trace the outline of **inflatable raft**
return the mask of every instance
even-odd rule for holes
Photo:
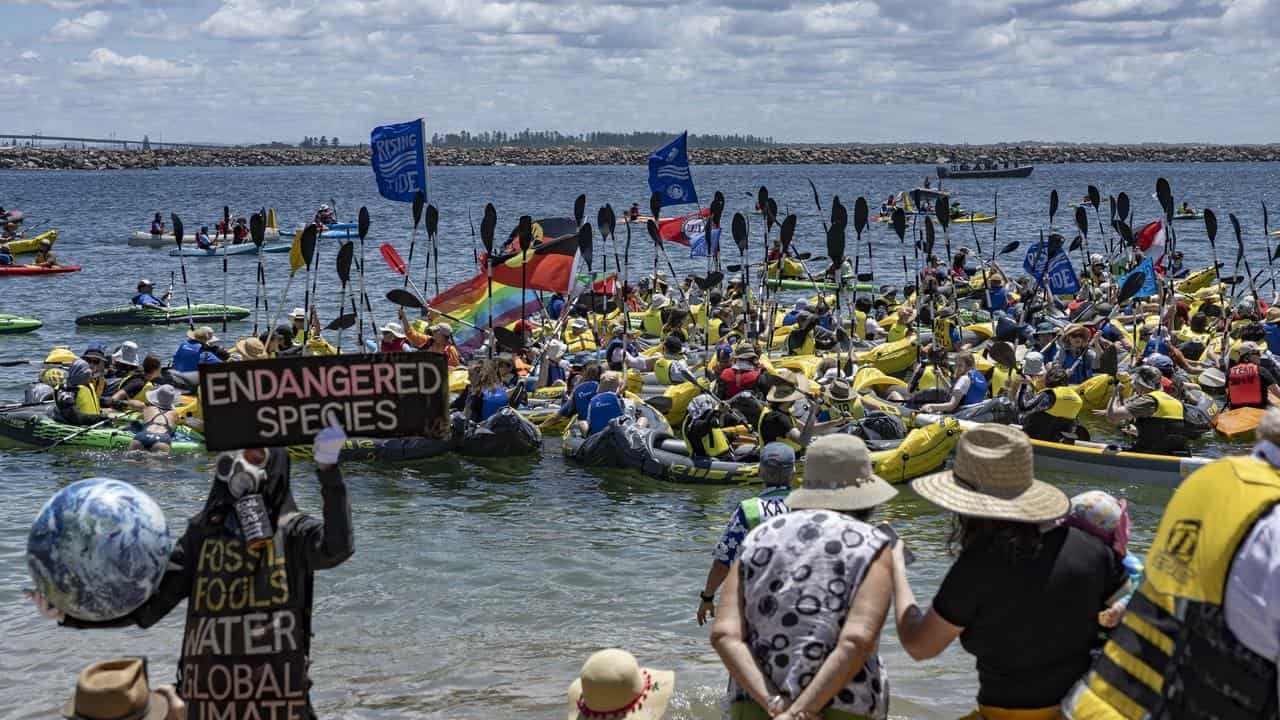
[[[235,306],[216,304],[195,304],[189,308],[185,305],[162,308],[141,307],[132,305],[113,308],[75,318],[77,325],[91,326],[164,325],[186,323],[190,316],[195,323],[221,321],[224,317],[228,320],[240,320],[248,317],[252,312],[248,309]]]
[[[42,240],[49,240],[51,244],[56,242],[58,235],[58,230],[50,230],[43,233],[28,238],[13,240],[7,242],[11,254],[15,255],[33,253],[38,250],[39,244]]]
[[[510,408],[505,408],[482,423],[469,422],[461,414],[455,413],[452,419],[452,430],[449,438],[349,438],[340,452],[340,460],[372,463],[400,463],[424,460],[452,452],[475,457],[511,457],[536,453],[541,448],[541,433],[535,425]],[[288,449],[291,456],[298,459],[312,459],[311,446],[293,446]]]
[[[43,323],[38,319],[22,317],[14,315],[4,314],[0,314],[0,334],[14,334],[30,332],[42,327]]]
[[[0,446],[11,448],[45,448],[56,444],[58,448],[105,450],[124,450],[128,448],[136,431],[130,427],[104,426],[87,430],[83,427],[63,423],[54,418],[54,409],[48,405],[0,411]],[[203,440],[185,428],[179,427],[175,432],[175,439],[171,446],[171,452],[202,452],[204,448]]]

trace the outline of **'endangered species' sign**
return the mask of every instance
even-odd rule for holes
[[[325,426],[327,414],[332,413],[350,436],[375,437],[435,436],[447,429],[449,396],[447,367],[444,356],[431,353],[391,353],[379,354],[319,356],[208,364],[199,366],[206,444],[209,451],[309,443]]]

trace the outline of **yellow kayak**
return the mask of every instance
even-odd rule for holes
[[[57,230],[50,230],[38,235],[28,238],[10,241],[7,244],[10,250],[11,254],[16,255],[37,252],[40,241],[45,239],[49,240],[51,244],[57,241]]]
[[[979,213],[976,213],[971,215],[967,214],[952,218],[950,222],[953,224],[965,224],[992,223],[996,221],[996,216],[991,216]]]

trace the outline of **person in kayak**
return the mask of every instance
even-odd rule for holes
[[[317,230],[322,231],[329,225],[335,224],[336,218],[334,211],[328,204],[321,204],[319,208],[314,215],[313,219],[313,223],[318,226]]]
[[[203,326],[186,332],[186,338],[175,352],[171,361],[172,371],[192,387],[197,387],[199,380],[197,367],[201,364],[221,363],[224,352],[216,344],[218,340],[211,327]]]
[[[1128,451],[1162,454],[1185,454],[1189,435],[1185,421],[1185,410],[1182,402],[1162,390],[1162,375],[1156,368],[1142,364],[1131,372],[1131,384],[1135,395],[1125,402],[1120,394],[1122,389],[1118,383],[1105,410],[1094,412],[1103,415],[1112,425],[1122,425],[1132,422],[1137,430],[1137,438]]]
[[[119,407],[121,403],[137,409],[142,407],[146,400],[145,394],[154,387],[154,383],[162,371],[162,360],[157,356],[149,354],[143,358],[140,366],[120,379],[116,385],[111,397],[113,407]]]
[[[948,352],[954,352],[964,349],[962,338],[956,319],[956,313],[953,307],[947,306],[935,311],[932,324],[933,338],[932,345]]]
[[[600,378],[597,391],[588,402],[586,417],[578,423],[584,435],[590,436],[605,430],[613,419],[625,416],[626,409],[620,391],[622,380],[621,374],[615,371],[607,371]]]
[[[141,429],[136,433],[130,443],[129,450],[142,450],[157,454],[168,453],[174,440],[174,431],[179,421],[176,405],[178,393],[174,387],[166,384],[148,391],[145,395],[146,402],[140,412]]]
[[[1084,401],[1075,388],[1066,383],[1066,373],[1059,367],[1046,368],[1043,358],[1039,353],[1032,351],[1024,355],[1022,373],[1013,375],[1007,393],[1019,417],[1018,422],[1030,438],[1059,443],[1068,443],[1078,439],[1089,439],[1078,423],[1078,417],[1084,406]]]
[[[640,209],[638,203],[634,203],[629,210],[628,213],[630,220],[634,222],[638,220],[640,216]]]
[[[502,381],[497,364],[490,360],[483,360],[478,362],[469,376],[470,383],[467,397],[465,413],[468,419],[474,422],[482,422],[497,414],[501,409],[510,406],[513,398]]]
[[[404,352],[410,349],[406,339],[407,337],[399,323],[390,322],[380,328],[381,338],[379,347],[379,351],[384,353],[395,352]]]
[[[236,220],[235,226],[232,231],[233,237],[233,244],[238,245],[243,244],[249,241],[250,231],[247,218],[241,217]]]
[[[629,330],[621,324],[616,324],[611,327],[611,338],[605,349],[605,363],[609,370],[617,372],[624,371],[626,366],[626,358],[628,354],[636,355],[640,352],[632,342],[632,336]]]
[[[603,366],[597,361],[590,361],[583,366],[576,383],[569,392],[557,415],[563,418],[585,418],[590,401],[598,391],[599,381],[603,372]]]
[[[728,522],[722,535],[712,552],[712,561],[702,590],[696,616],[699,625],[703,625],[709,617],[715,618],[715,594],[727,578],[743,541],[749,532],[766,520],[787,513],[786,497],[790,493],[796,470],[796,456],[794,450],[784,443],[776,442],[764,447],[760,453],[759,476],[764,486],[759,495],[741,501]]]
[[[1262,348],[1255,343],[1247,341],[1241,343],[1237,351],[1238,360],[1232,364],[1227,373],[1227,388],[1228,404],[1232,409],[1244,407],[1267,408],[1273,398],[1280,403],[1280,380],[1262,361]]]
[[[1189,269],[1184,266],[1183,261],[1183,251],[1176,251],[1171,254],[1169,266],[1166,270],[1165,277],[1171,279],[1185,279],[1189,274]]]
[[[160,212],[156,212],[150,226],[150,234],[152,237],[153,244],[159,245],[162,241],[162,237],[165,233],[165,225]]]
[[[733,450],[728,437],[723,431],[719,405],[714,397],[705,393],[695,396],[688,404],[685,417],[680,429],[690,456],[696,458],[720,458],[733,459]]]
[[[190,718],[316,718],[310,695],[311,650],[316,618],[313,608],[315,571],[336,568],[354,554],[350,496],[337,463],[347,434],[335,423],[317,433],[312,448],[322,507],[322,519],[300,511],[290,489],[291,461],[285,448],[253,448],[219,453],[213,462],[212,485],[202,511],[190,519],[169,558],[167,570],[156,592],[140,607],[122,618],[99,622],[86,621],[54,611],[43,596],[30,595],[38,610],[64,627],[80,629],[152,627],[186,599],[186,620],[179,660],[179,690]]]
[[[759,353],[751,343],[741,342],[734,351],[732,365],[722,370],[717,378],[716,395],[726,401],[730,400],[740,393],[754,389],[760,377],[762,371],[759,363]]]
[[[52,268],[58,265],[56,254],[51,249],[52,245],[51,241],[46,238],[39,241],[38,248],[33,263],[36,267]]]
[[[922,413],[951,413],[963,407],[971,406],[986,400],[988,395],[988,381],[985,375],[977,370],[975,356],[970,352],[965,351],[957,354],[954,361],[955,365],[954,379],[950,389],[950,398],[944,402],[925,404],[920,409]]]
[[[10,266],[14,264],[14,257],[11,252],[8,244],[0,241],[0,266]]]
[[[758,445],[762,448],[772,442],[779,441],[784,442],[798,452],[803,452],[812,437],[821,403],[812,399],[808,404],[808,413],[802,428],[797,426],[792,411],[795,402],[805,397],[809,387],[809,380],[800,373],[780,367],[770,375],[770,388],[766,396],[767,405],[761,412],[756,424]]]
[[[154,294],[154,285],[152,281],[144,278],[139,280],[137,287],[137,292],[131,300],[131,304],[144,308],[166,308],[171,294],[167,292],[158,299]]]
[[[980,295],[980,307],[990,312],[1004,311],[1009,308],[1010,302],[1008,291],[1005,285],[1005,280],[1003,276],[997,273],[989,276],[987,291]]]
[[[1088,327],[1074,322],[1065,329],[1054,353],[1052,364],[1064,370],[1067,374],[1069,384],[1080,384],[1093,375],[1098,363],[1098,354],[1091,348],[1092,336]]]
[[[913,594],[901,545],[894,548],[894,610],[898,636],[905,651],[917,661],[937,657],[958,638],[965,650],[976,657],[978,672],[977,712],[971,718],[1043,720],[1062,717],[1058,705],[1089,667],[1098,632],[1097,612],[1128,590],[1127,572],[1110,549],[1077,528],[1051,525],[1070,510],[1069,498],[1059,489],[1034,477],[1033,447],[1025,434],[1007,425],[983,424],[964,431],[956,445],[953,469],[913,480],[912,488],[927,501],[954,513],[949,545],[954,559],[930,605],[919,607]]]
[[[72,425],[83,426],[94,425],[110,417],[102,408],[102,397],[104,390],[103,376],[109,361],[104,347],[99,343],[93,343],[67,369],[66,378],[55,396],[55,406],[58,417],[62,422]]]
[[[208,250],[213,249],[214,245],[209,236],[207,226],[201,226],[200,231],[196,234],[195,241],[197,249],[204,250]]]

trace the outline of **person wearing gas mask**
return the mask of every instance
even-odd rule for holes
[[[220,453],[215,460],[213,485],[203,510],[192,518],[170,556],[169,567],[157,592],[138,609],[119,619],[102,622],[83,621],[54,610],[42,595],[30,596],[42,613],[66,627],[87,628],[155,625],[184,599],[189,600],[178,674],[178,693],[187,706],[188,718],[312,718],[309,672],[314,571],[334,568],[354,554],[349,494],[336,462],[347,435],[333,423],[314,438],[314,453],[323,504],[323,519],[299,511],[290,490],[290,459],[284,448],[256,448]]]

